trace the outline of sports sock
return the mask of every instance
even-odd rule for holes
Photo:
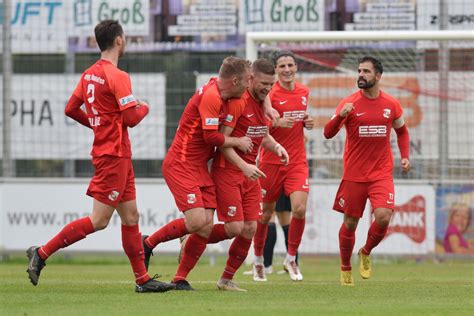
[[[228,258],[225,269],[221,277],[221,278],[225,279],[232,280],[235,273],[239,268],[245,260],[248,254],[249,249],[251,245],[252,239],[248,239],[238,235],[234,240],[231,245],[229,249]]]
[[[44,260],[45,260],[54,253],[61,248],[64,248],[80,240],[84,239],[87,235],[92,233],[95,231],[93,227],[92,223],[89,217],[83,217],[67,224],[59,233],[38,250],[39,256]]]
[[[276,224],[272,222],[268,224],[268,226],[267,237],[265,242],[264,251],[263,249],[264,265],[266,267],[268,267],[272,265],[274,250],[277,238],[276,228]]]
[[[253,239],[254,243],[254,252],[255,256],[263,256],[263,250],[267,234],[268,228],[268,224],[264,224],[259,221],[257,221],[257,229]]]
[[[223,240],[230,239],[225,230],[225,228],[224,224],[216,224],[214,225],[207,242],[208,244],[212,244],[217,243]]]
[[[292,218],[289,229],[288,236],[288,254],[292,256],[296,256],[297,251],[301,241],[304,230],[305,224],[305,218],[301,219],[300,219],[293,217]]]
[[[200,258],[203,252],[205,251],[208,239],[197,234],[195,232],[189,236],[187,240],[184,248],[182,257],[175,276],[173,282],[186,279],[189,272],[193,269]]]
[[[134,273],[136,283],[140,285],[146,283],[150,278],[146,270],[144,262],[144,253],[142,241],[142,236],[139,230],[138,224],[129,226],[123,225],[121,226],[122,236],[122,245],[125,253],[128,257]]]
[[[388,229],[388,225],[387,225],[383,227],[381,226],[374,220],[369,229],[367,239],[362,251],[365,255],[370,255],[371,252],[373,248],[374,248],[382,241],[386,234]]]
[[[148,237],[145,241],[146,245],[151,249],[155,248],[158,244],[164,242],[178,238],[183,236],[189,233],[186,227],[184,218],[180,218],[174,220],[163,226],[157,231]]]
[[[341,271],[347,271],[351,270],[351,257],[353,250],[355,242],[355,230],[348,230],[343,222],[339,231],[339,243],[341,263]]]

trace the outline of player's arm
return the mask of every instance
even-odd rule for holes
[[[279,156],[281,158],[281,162],[284,162],[287,166],[289,162],[289,156],[285,148],[280,144],[267,132],[266,136],[263,139],[261,145],[264,149],[272,152]]]
[[[138,101],[138,105],[137,106],[128,108],[122,112],[123,123],[127,126],[131,128],[135,127],[136,125],[140,123],[143,119],[149,112],[149,106],[146,102]]]
[[[245,176],[253,180],[256,180],[260,177],[267,177],[261,170],[259,170],[257,166],[250,164],[244,161],[236,152],[233,147],[220,147],[219,149],[224,156],[226,160],[230,162],[236,166],[242,171]],[[220,130],[224,136],[228,136],[232,133],[233,129],[232,127],[223,125]]]
[[[253,143],[249,137],[233,137],[224,135],[216,130],[203,130],[204,141],[208,144],[222,148],[233,147],[237,148],[245,153],[252,151],[253,147]]]
[[[400,116],[399,118],[393,121],[392,125],[397,135],[397,142],[398,146],[401,156],[401,165],[404,172],[410,171],[411,167],[409,159],[409,154],[410,150],[409,145],[409,132],[404,121],[403,116]]]
[[[310,130],[314,128],[314,118],[307,114],[305,114],[303,121],[303,126],[308,130]],[[309,100],[309,92],[306,96],[306,100]]]
[[[84,103],[82,93],[81,81],[79,81],[65,108],[65,115],[69,117],[83,125],[89,128],[92,128],[89,122],[87,115],[81,108]]]
[[[272,121],[272,126],[274,127],[278,126],[278,122],[280,119],[280,115],[278,111],[272,107],[271,102],[271,100],[269,94],[267,94],[263,103],[264,107],[264,113],[267,118]]]
[[[349,114],[354,110],[354,106],[353,103],[345,103],[339,105],[335,115],[333,115],[333,116],[329,122],[325,125],[324,130],[324,135],[326,139],[329,139],[335,136],[343,125],[344,121]]]

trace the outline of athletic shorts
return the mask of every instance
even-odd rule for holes
[[[246,221],[256,221],[261,218],[262,213],[262,195],[259,181],[254,181],[246,178],[240,170],[228,168],[213,167],[211,174],[216,186],[217,206],[217,213],[219,221],[225,222]]]
[[[266,174],[266,178],[260,178],[260,184],[263,190],[263,201],[266,203],[277,201],[282,192],[287,196],[296,191],[309,192],[308,173],[309,175],[307,163],[297,164],[290,164],[289,166],[261,163],[258,168]]]
[[[135,177],[132,162],[130,157],[100,156],[102,157],[93,157],[92,161],[95,171],[93,178],[91,180],[86,194],[103,203],[112,206],[116,208],[119,203],[136,200]]]
[[[372,182],[355,182],[343,180],[341,182],[334,202],[333,209],[349,216],[361,218],[364,211],[367,199],[369,199],[373,210],[379,208],[383,208],[394,209],[394,188],[393,179],[385,179]]]
[[[282,193],[276,202],[275,211],[278,212],[291,211],[291,202],[289,197],[283,194]]]
[[[187,210],[196,208],[215,209],[216,207],[216,200],[215,187],[210,175],[207,164],[205,165],[193,165],[188,163],[184,163],[172,157],[166,156],[163,162],[162,170],[164,178],[175,200],[177,207],[181,212],[185,212]]]

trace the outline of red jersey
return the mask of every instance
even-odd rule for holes
[[[343,99],[339,104],[336,111],[338,116],[345,103],[353,103],[355,109],[345,117],[341,124],[345,125],[346,131],[346,140],[344,154],[344,168],[343,179],[356,182],[370,182],[379,180],[392,178],[393,164],[393,158],[390,143],[390,134],[393,121],[401,117],[403,112],[398,100],[382,91],[377,99],[370,99],[364,96],[361,89],[353,94]]]
[[[100,59],[83,73],[80,80],[73,93],[77,97],[84,101],[87,116],[94,133],[94,138],[91,156],[96,157],[107,155],[121,157],[131,157],[131,148],[127,128],[122,121],[122,111],[137,105],[138,103],[131,90],[131,84],[129,75],[108,61]]]
[[[227,103],[222,98],[217,85],[217,78],[211,78],[207,84],[198,89],[188,102],[180,120],[176,134],[168,153],[174,155],[176,159],[190,164],[197,165],[206,164],[215,152],[215,145],[208,144],[204,141],[203,130],[218,130],[219,126],[219,119],[223,105]]]
[[[277,127],[271,129],[270,133],[275,139],[279,143],[285,148],[289,156],[289,163],[292,164],[306,163],[306,154],[304,138],[304,127],[303,123],[307,107],[309,95],[309,89],[301,83],[297,82],[294,90],[288,90],[283,88],[278,81],[272,88],[269,94],[273,108],[277,110],[282,118],[287,117],[293,117],[295,122],[292,128],[283,128]],[[284,165],[280,158],[272,152],[262,150],[262,154],[260,160],[262,162],[271,164]]]
[[[241,99],[233,100],[225,107],[225,112],[226,118],[223,123],[224,125],[232,127],[234,129],[230,136],[235,137],[242,137],[246,136],[252,139],[253,145],[253,150],[249,153],[244,153],[236,148],[234,149],[242,159],[248,163],[255,165],[260,145],[268,130],[272,123],[266,117],[263,110],[263,103],[253,98],[247,89]],[[227,161],[220,151],[218,151],[212,164],[217,167],[239,169],[231,163]]]

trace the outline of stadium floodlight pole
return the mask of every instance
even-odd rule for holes
[[[3,19],[2,58],[3,68],[2,72],[3,78],[3,110],[2,114],[3,126],[2,132],[3,140],[3,145],[2,174],[3,177],[13,177],[13,164],[11,152],[11,100],[12,78],[12,62],[11,39],[11,0],[3,0]]]
[[[290,42],[311,41],[339,41],[348,40],[370,41],[377,40],[381,41],[400,40],[436,40],[440,41],[457,40],[474,40],[474,30],[438,30],[434,31],[329,31],[307,32],[246,32],[246,58],[250,60],[254,60],[258,58],[257,43],[276,41]]]
[[[448,43],[444,41],[439,43],[438,63],[439,83],[438,81],[439,92],[441,96],[439,99],[439,120],[438,127],[439,133],[438,137],[439,147],[439,157],[440,175],[441,185],[448,177],[449,143],[448,132],[449,134],[448,125],[448,104],[449,82],[449,65],[450,55]],[[440,0],[439,9],[440,30],[446,30],[448,27],[448,9],[447,0]]]

